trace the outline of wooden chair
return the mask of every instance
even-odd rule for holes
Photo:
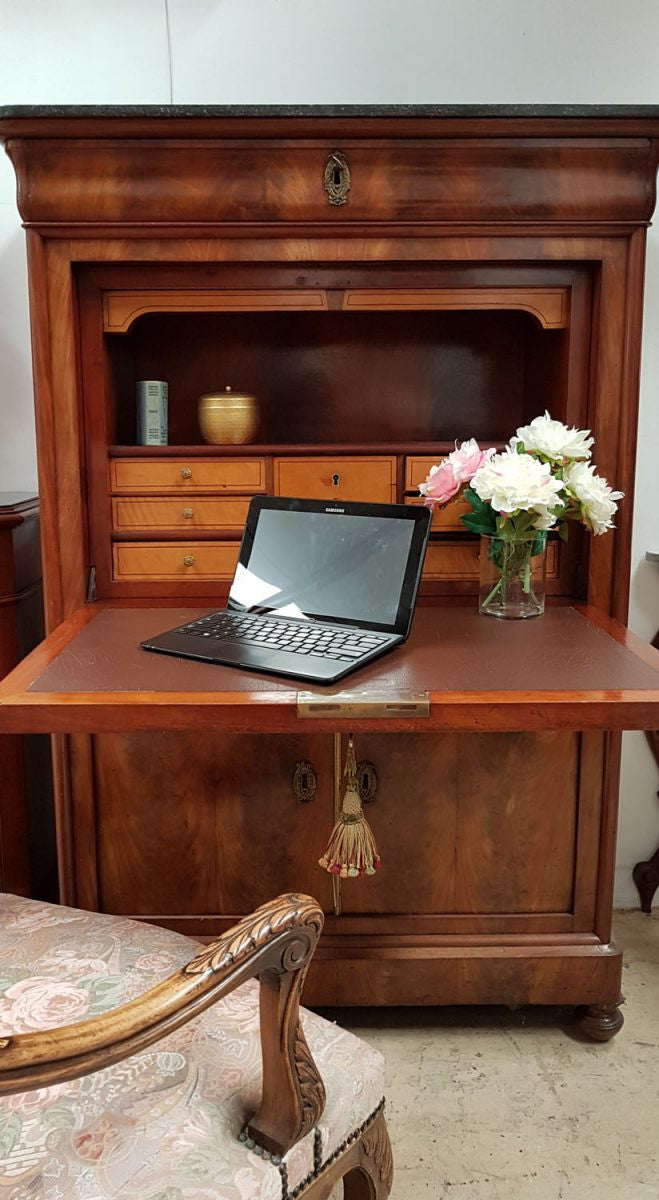
[[[326,1200],[340,1179],[348,1200],[385,1200],[391,1188],[392,1158],[383,1112],[383,1060],[376,1051],[322,1018],[299,1008],[300,991],[324,921],[316,901],[304,895],[285,895],[244,918],[216,942],[204,947],[181,934],[133,921],[0,894],[0,1195],[135,1200]]]

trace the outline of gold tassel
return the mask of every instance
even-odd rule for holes
[[[356,773],[356,762],[352,735],[350,734],[344,772],[346,779],[346,789],[343,800],[341,813],[332,832],[326,851],[319,861],[319,865],[330,873],[343,878],[374,874],[381,865],[373,833],[364,815],[357,786]]]

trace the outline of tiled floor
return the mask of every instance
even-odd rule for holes
[[[625,948],[625,1027],[608,1045],[585,1044],[569,1036],[569,1014],[554,1010],[458,1009],[341,1010],[330,1015],[383,1050],[388,1066],[388,1117],[397,1172],[390,1200],[632,1200],[656,1200],[659,1196],[659,909],[650,917],[632,911],[616,915],[615,939]]]

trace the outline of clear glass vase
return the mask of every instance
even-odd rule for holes
[[[537,532],[528,538],[512,540],[486,535],[481,535],[479,609],[481,613],[505,619],[521,619],[540,616],[545,610],[545,582],[546,536],[545,532]]]

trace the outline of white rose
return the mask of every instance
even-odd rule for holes
[[[538,514],[535,524],[538,529],[553,529],[557,519],[550,510],[562,508],[561,492],[564,484],[551,474],[550,465],[527,454],[520,454],[510,448],[501,453],[496,454],[480,467],[470,485],[483,501],[489,501],[494,511],[507,515],[520,511],[534,512]]]
[[[580,430],[569,428],[560,421],[552,419],[546,410],[544,416],[538,416],[528,425],[519,427],[510,444],[514,448],[521,443],[527,453],[539,453],[554,461],[575,460],[585,460],[590,458],[594,440],[589,430]]]
[[[567,489],[578,503],[585,522],[594,534],[600,535],[613,527],[613,517],[618,509],[617,501],[623,498],[624,493],[612,490],[604,478],[598,476],[592,466],[583,462],[573,462],[564,471],[564,481]]]

